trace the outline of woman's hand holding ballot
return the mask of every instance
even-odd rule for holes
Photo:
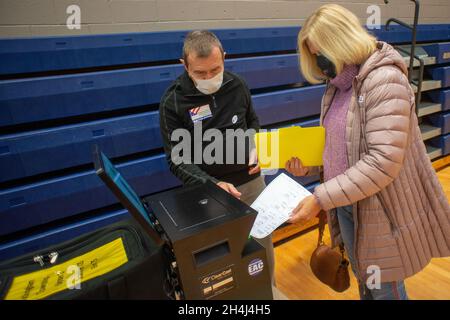
[[[317,216],[322,209],[317,199],[314,195],[310,195],[303,199],[292,212],[290,216],[289,223],[304,223]]]
[[[322,209],[318,201],[315,196],[311,195],[303,199],[292,212],[290,216],[289,223],[303,223],[315,217]],[[308,167],[304,167],[301,160],[297,157],[293,157],[285,163],[285,167],[286,171],[295,176],[304,176],[308,173],[309,169]]]

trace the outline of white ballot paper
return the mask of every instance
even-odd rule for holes
[[[302,200],[306,197],[311,194],[308,190],[284,173],[282,173],[270,183],[253,203],[251,207],[257,211],[258,213],[250,234],[252,237],[260,239],[265,237],[272,233],[275,229],[288,220],[291,212],[298,204]]]

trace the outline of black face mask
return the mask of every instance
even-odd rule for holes
[[[334,64],[328,59],[325,56],[321,55],[317,55],[317,64],[324,74],[330,78],[332,78],[336,77],[336,69]]]

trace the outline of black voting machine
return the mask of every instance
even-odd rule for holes
[[[96,172],[129,212],[144,228],[155,243],[164,247],[163,253],[167,277],[166,282],[171,283],[168,298],[179,299],[272,299],[272,289],[265,249],[253,239],[248,237],[257,213],[254,209],[230,195],[212,182],[208,182],[204,184],[184,187],[171,190],[140,199],[131,187],[102,152],[95,146],[94,157]],[[160,281],[154,285],[160,286]]]

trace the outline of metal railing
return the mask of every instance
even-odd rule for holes
[[[424,68],[424,60],[420,57],[415,54],[417,30],[419,15],[420,8],[420,4],[418,0],[409,0],[415,3],[415,10],[413,26],[396,18],[389,18],[386,22],[385,30],[389,31],[389,25],[394,22],[412,31],[411,49],[409,52],[405,49],[401,48],[396,48],[399,50],[409,55],[409,62],[408,79],[411,84],[413,84],[413,79],[412,79],[414,64],[414,60],[418,60],[420,64],[419,76],[417,85],[416,100],[416,114],[418,114],[418,107],[420,103],[421,97],[421,93],[423,80]],[[385,4],[389,4],[388,0],[384,0]]]

